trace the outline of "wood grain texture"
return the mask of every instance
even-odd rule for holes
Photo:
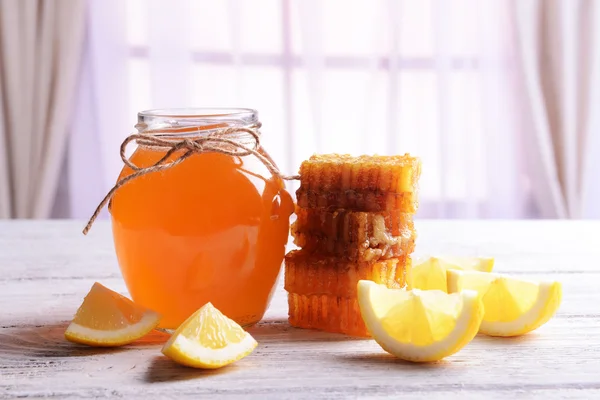
[[[600,222],[535,221],[415,221],[418,232],[417,254],[487,255],[496,257],[496,270],[542,279],[557,279],[563,282],[564,295],[563,304],[557,316],[537,331],[521,338],[499,339],[479,336],[458,354],[436,364],[416,365],[399,361],[388,355],[371,340],[351,339],[338,335],[295,329],[288,325],[285,294],[280,285],[265,320],[251,330],[260,345],[252,355],[231,366],[218,371],[206,372],[177,366],[161,355],[160,348],[167,335],[157,332],[132,345],[113,350],[93,349],[68,343],[63,338],[64,329],[94,280],[126,294],[114,254],[109,223],[98,222],[88,237],[81,235],[82,221],[0,221],[0,398],[33,397],[86,398],[92,397],[171,398],[216,395],[227,398],[378,398],[389,397],[441,399],[468,398],[502,399],[507,397],[557,399],[600,399]]]

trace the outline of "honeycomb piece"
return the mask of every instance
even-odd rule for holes
[[[357,299],[326,295],[305,295],[294,293],[288,293],[289,321],[292,326],[300,328],[315,329],[335,333],[339,333],[361,337],[370,337],[369,333],[365,325],[361,315]]]
[[[385,193],[389,192],[398,193],[416,191],[417,184],[420,174],[420,160],[407,154],[402,156],[355,156],[335,154],[325,154],[323,155],[315,155],[301,164],[300,173],[301,189],[310,191],[329,192],[352,190],[370,192],[378,191]]]
[[[294,243],[307,252],[335,256],[353,261],[374,261],[407,255],[411,254],[414,250],[416,234],[414,228],[412,214],[402,213],[397,211],[376,213],[356,212],[339,209],[332,211],[325,209],[305,209],[297,207],[296,211],[297,219],[291,227]]]
[[[377,190],[357,190],[353,189],[331,190],[319,190],[307,189],[300,187],[296,193],[298,206],[305,209],[326,208],[339,208],[357,211],[370,212],[397,211],[414,214],[417,210],[418,206],[418,197],[416,191],[410,192],[385,192]]]
[[[324,294],[342,297],[355,297],[357,293],[357,285],[359,280],[370,280],[380,284],[384,284],[390,288],[401,288],[406,285],[411,263],[409,257],[395,258],[377,262],[352,262],[334,257],[315,255],[310,254],[302,250],[295,250],[287,254],[285,258],[285,266],[284,287],[286,291],[304,295]]]

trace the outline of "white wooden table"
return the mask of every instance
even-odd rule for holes
[[[83,221],[0,221],[0,398],[44,396],[66,398],[99,397],[158,398],[211,396],[254,398],[321,398],[390,397],[437,399],[472,398],[573,398],[600,399],[600,222],[534,221],[455,222],[418,221],[418,253],[437,254],[490,255],[496,257],[496,270],[536,278],[550,278],[562,281],[564,293],[563,304],[557,316],[537,331],[521,338],[497,339],[480,336],[457,354],[437,364],[417,365],[398,361],[381,350],[374,341],[349,339],[342,336],[296,329],[288,326],[285,292],[279,289],[265,320],[251,331],[260,344],[253,354],[230,367],[210,372],[177,366],[159,352],[166,335],[156,332],[138,343],[117,349],[97,349],[74,345],[62,339],[65,328],[94,280],[125,293],[113,250],[110,226],[104,221],[97,223],[87,238],[80,233]]]

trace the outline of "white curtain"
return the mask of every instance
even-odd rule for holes
[[[598,214],[600,199],[598,192],[600,165],[596,161],[600,155],[598,138],[600,131],[600,4],[593,0],[527,0],[514,2],[515,28],[515,46],[518,52],[519,87],[523,106],[522,124],[528,149],[530,175],[535,198],[545,216],[579,218]]]
[[[88,38],[74,131],[69,148],[71,216],[84,219],[115,180],[121,167],[117,147],[127,134],[132,133],[137,111],[150,108],[197,106],[241,106],[259,109],[265,146],[285,173],[295,173],[304,158],[322,152],[394,154],[408,152],[423,158],[419,217],[466,218],[573,217],[599,216],[600,198],[594,180],[599,167],[598,99],[598,9],[593,0],[560,1],[528,0],[262,0],[250,2],[239,0],[106,0],[89,0]]]
[[[73,103],[80,62],[84,34],[85,2],[74,0],[39,1],[35,0],[0,0],[0,218],[48,218],[52,209],[64,156],[64,151],[73,114]]]

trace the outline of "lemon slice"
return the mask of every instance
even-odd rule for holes
[[[538,328],[547,322],[557,311],[561,302],[562,292],[561,284],[557,282],[535,282],[518,279],[498,274],[494,274],[471,271],[448,270],[448,292],[456,292],[466,289],[478,291],[482,295],[482,299],[485,309],[485,314],[479,332],[492,336],[501,336],[505,337],[523,335]]]
[[[469,343],[477,333],[483,316],[483,305],[476,291],[465,291],[455,294],[449,294],[439,291],[423,291],[416,289],[408,291],[401,289],[389,289],[383,285],[379,285],[371,281],[361,280],[358,284],[358,301],[363,319],[372,336],[383,349],[401,359],[416,362],[436,361],[455,353]]]
[[[408,281],[408,285],[410,289],[432,290],[440,290],[447,293],[447,281],[446,272],[448,269],[469,270],[473,270],[489,272],[493,269],[494,262],[494,258],[468,257],[451,257],[445,256],[443,257],[432,257],[417,259],[413,262]]]
[[[162,349],[163,354],[181,364],[197,368],[216,369],[232,363],[243,358],[252,352],[257,345],[255,339],[238,324],[224,315],[211,304],[207,303],[187,319],[175,332],[167,342]]]
[[[137,305],[127,298],[111,290],[96,282],[84,299],[75,316],[65,332],[65,338],[71,342],[104,347],[125,345],[142,337],[154,329],[160,321],[160,315]]]

